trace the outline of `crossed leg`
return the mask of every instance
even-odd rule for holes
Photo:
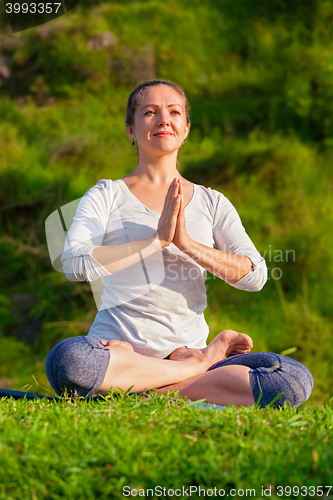
[[[254,405],[255,401],[250,381],[249,370],[248,366],[242,366],[232,365],[230,366],[223,366],[215,369],[195,376],[182,382],[164,387],[156,390],[161,393],[168,391],[178,390],[181,397],[186,397],[193,401],[201,399],[205,399],[207,403],[212,403],[224,406],[232,405],[237,406],[249,406]]]
[[[252,406],[255,402],[250,382],[249,367],[245,366],[223,366],[194,376],[182,382],[166,386],[157,390],[161,393],[171,390],[178,390],[181,397],[186,397],[193,401],[201,399],[205,399],[207,403],[212,403],[224,406],[230,405],[239,406]],[[230,330],[223,330],[218,337],[223,338],[224,346],[224,350],[222,360],[231,355],[242,354],[248,353],[251,349],[253,345],[252,340],[249,336]],[[188,348],[177,348],[170,356],[170,360],[180,361],[192,356],[196,350]],[[215,343],[217,338],[212,341],[211,346]]]
[[[135,381],[136,390],[152,389],[157,386],[156,391],[162,393],[167,391],[178,390],[181,397],[186,397],[191,400],[205,399],[207,403],[213,403],[218,405],[251,406],[256,402],[263,408],[275,400],[273,407],[282,407],[285,402],[295,408],[308,399],[313,387],[313,380],[310,372],[305,366],[295,360],[273,353],[249,353],[252,347],[252,340],[246,335],[230,330],[224,330],[206,348],[198,349],[178,348],[170,356],[170,361],[152,359],[136,354],[131,346],[127,346],[132,351],[117,365],[117,353],[113,351],[111,367],[98,393],[108,390],[111,385],[128,387]],[[127,344],[119,341],[100,342],[110,349],[120,349],[125,354],[124,347],[111,346],[112,342],[123,344]],[[198,366],[189,370],[186,362],[200,361]],[[182,365],[188,376],[178,373]],[[156,368],[146,370],[149,363]],[[117,382],[120,375],[126,379]],[[134,366],[137,370],[137,375],[133,373]],[[206,368],[202,369],[201,366],[206,364]]]
[[[207,372],[195,376],[180,383],[159,389],[160,393],[169,390],[178,390],[182,397],[187,397],[191,400],[204,399],[209,402],[225,406],[232,404],[236,406],[248,406],[256,402],[261,408],[273,403],[273,407],[277,408],[281,407],[286,403],[295,408],[307,400],[313,390],[313,379],[311,373],[304,365],[293,359],[282,355],[268,352],[258,352],[231,356],[211,366]]]
[[[102,383],[97,394],[107,391],[111,386],[125,390],[132,386],[134,391],[151,390],[155,387],[162,387],[188,380],[197,375],[205,374],[208,369],[230,354],[245,353],[249,352],[253,346],[251,338],[247,335],[230,330],[224,330],[218,334],[212,342],[204,348],[198,349],[178,349],[170,356],[170,360],[163,360],[141,355],[135,352],[132,346],[126,342],[112,340],[108,342],[101,339],[100,343],[111,352],[110,362]]]

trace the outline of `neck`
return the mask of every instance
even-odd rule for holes
[[[145,158],[140,155],[140,159],[138,164],[134,171],[129,175],[135,177],[143,182],[159,185],[169,185],[175,177],[178,178],[183,178],[176,167],[177,155],[177,150],[173,155],[165,155],[155,158]]]

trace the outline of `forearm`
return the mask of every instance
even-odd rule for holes
[[[157,232],[151,237],[131,242],[109,246],[102,246],[94,249],[91,256],[109,272],[113,273],[134,264],[159,250],[161,250],[162,246],[157,236]]]
[[[206,246],[191,239],[187,242],[186,246],[181,248],[184,253],[190,257],[201,266],[211,273],[229,283],[232,284],[237,282],[252,270],[252,262],[248,257],[241,255],[228,254],[219,250]]]

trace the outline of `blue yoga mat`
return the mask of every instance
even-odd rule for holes
[[[30,400],[37,399],[44,399],[58,401],[62,401],[62,398],[57,397],[53,397],[37,394],[26,392],[0,389],[0,397],[7,397],[7,398],[11,397],[15,399],[20,399],[25,398]],[[85,399],[94,400],[98,400],[105,399],[101,396],[93,396]]]

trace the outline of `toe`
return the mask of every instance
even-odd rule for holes
[[[244,340],[249,347],[250,348],[254,347],[253,346],[252,338],[247,335],[243,333],[241,333],[242,336]]]

